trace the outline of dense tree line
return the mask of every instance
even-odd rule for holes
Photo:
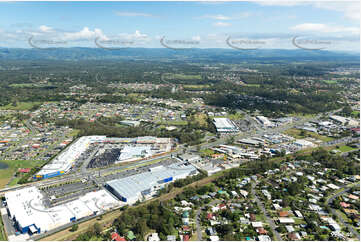
[[[177,235],[177,228],[182,225],[181,217],[173,212],[167,208],[165,204],[161,204],[158,200],[147,205],[140,206],[135,208],[129,208],[124,211],[113,223],[113,224],[119,233],[125,235],[129,230],[133,231],[138,241],[145,240],[144,236],[151,230],[156,230],[159,234],[160,240],[166,240],[166,235],[170,235],[172,234]]]
[[[314,162],[318,162],[324,166],[328,168],[331,168],[336,169],[336,175],[342,178],[344,173],[345,174],[350,175],[355,175],[360,173],[360,163],[355,160],[349,157],[340,156],[338,155],[334,155],[330,154],[327,150],[321,148],[312,152],[311,155],[301,155],[296,157],[296,159],[301,160],[305,160],[314,163]]]
[[[176,130],[169,131],[165,129],[150,129],[146,127],[141,125],[136,127],[123,127],[111,125],[104,124],[98,121],[94,122],[90,122],[80,119],[75,120],[57,120],[55,125],[62,126],[67,126],[79,130],[78,136],[99,135],[104,135],[110,137],[128,137],[151,136],[175,138],[181,143],[186,143],[192,145],[199,144],[204,136],[203,130],[195,129],[188,125]]]

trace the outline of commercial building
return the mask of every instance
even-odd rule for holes
[[[97,143],[114,143],[129,144],[129,146],[125,145],[119,158],[119,162],[130,161],[155,155],[159,153],[168,152],[172,149],[172,138],[161,138],[148,136],[133,138],[108,138],[105,136],[83,136],[70,145],[57,156],[48,164],[43,167],[33,178],[36,179],[44,179],[62,175],[68,172],[79,158],[88,148],[90,144]],[[139,144],[144,146],[134,146]]]
[[[109,193],[105,190],[101,190],[88,193],[76,200],[60,205],[53,207],[47,207],[45,204],[45,196],[34,186],[5,193],[5,197],[7,205],[7,212],[17,228],[22,233],[30,233],[32,234],[45,232],[87,216],[88,216],[120,206],[122,204]]]
[[[256,146],[265,143],[251,138],[245,138],[243,139],[238,140],[238,143],[248,145]]]
[[[182,154],[184,155],[179,156],[180,159],[185,162],[199,162],[202,158],[198,155],[186,154]]]
[[[105,140],[106,136],[83,136],[77,140],[63,151],[48,164],[43,167],[34,177],[34,179],[42,179],[49,178],[61,175],[69,171],[72,167],[75,162],[80,156],[84,152],[85,152],[90,144],[96,142],[101,142]]]
[[[344,125],[353,126],[357,126],[358,124],[358,122],[350,118],[346,118],[341,116],[336,115],[332,115],[331,114],[330,119],[340,124]]]
[[[127,126],[136,127],[140,125],[140,121],[125,120],[121,121],[120,120],[120,124],[126,125]]]
[[[261,116],[256,116],[256,119],[265,127],[273,127],[274,125],[275,124],[271,122],[267,117]]]
[[[295,141],[294,144],[296,146],[303,149],[303,148],[314,147],[315,145],[315,144],[311,142],[304,139],[299,139]]]
[[[127,203],[132,204],[140,200],[148,198],[155,194],[156,191],[162,188],[166,184],[175,180],[180,179],[186,178],[188,176],[194,175],[198,173],[196,168],[188,163],[180,162],[166,166],[159,166],[151,168],[148,172],[146,172],[123,178],[110,181],[106,183],[105,187],[112,193],[122,201]]]
[[[217,130],[217,132],[223,133],[227,133],[238,132],[238,129],[236,125],[230,119],[226,118],[215,118],[214,117],[213,122]]]

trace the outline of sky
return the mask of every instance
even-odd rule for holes
[[[130,47],[161,48],[213,48],[256,49],[295,49],[299,48],[353,51],[359,52],[360,26],[360,5],[358,1],[342,1],[337,2],[323,1],[315,1],[309,2],[291,1],[217,2],[208,1],[198,2],[67,2],[0,2],[0,47],[43,48],[68,47],[78,46],[111,49]]]

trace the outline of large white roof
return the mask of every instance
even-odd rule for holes
[[[85,152],[89,145],[90,144],[94,142],[99,142],[105,140],[106,136],[83,136],[76,141],[68,147],[63,151],[48,164],[43,167],[42,170],[37,173],[38,175],[42,175],[51,173],[59,171],[65,171],[69,170],[72,165],[79,157],[83,152]]]
[[[143,191],[150,189],[154,186],[158,184],[158,182],[170,177],[174,179],[179,176],[186,175],[184,176],[188,175],[192,172],[197,170],[193,165],[186,165],[182,162],[174,164],[167,166],[169,167],[161,166],[157,167],[157,169],[153,169],[149,172],[146,172],[123,178],[119,179],[112,180],[106,183],[108,185],[114,189],[117,193],[126,198],[131,198],[136,197]]]
[[[5,193],[5,195],[10,213],[13,218],[15,217],[21,227],[26,227],[34,224],[36,227],[41,229],[41,232],[48,231],[55,228],[70,222],[71,218],[75,218],[78,219],[92,214],[101,210],[106,210],[120,205],[121,203],[105,190],[102,190],[88,193],[76,200],[57,206],[50,208],[45,206],[43,202],[44,198],[43,194],[35,187],[30,187]]]

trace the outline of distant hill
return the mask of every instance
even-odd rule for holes
[[[114,60],[118,59],[141,60],[150,60],[154,59],[158,60],[183,60],[189,62],[210,62],[239,63],[243,61],[264,61],[268,62],[273,61],[334,61],[346,61],[359,62],[359,54],[356,53],[336,52],[320,50],[288,50],[270,49],[248,50],[218,49],[199,49],[175,50],[164,48],[132,48],[117,50],[107,50],[99,48],[92,48],[74,47],[72,48],[59,48],[48,50],[32,49],[10,48],[0,48],[0,60],[67,60],[71,61],[78,60]]]

